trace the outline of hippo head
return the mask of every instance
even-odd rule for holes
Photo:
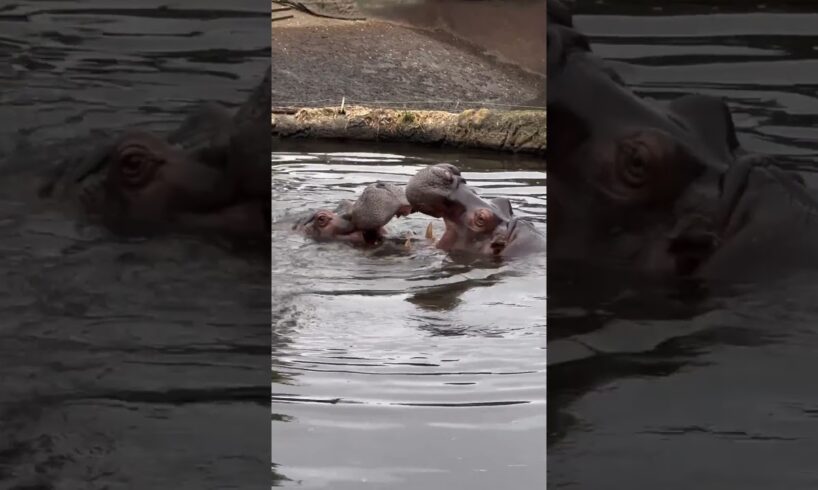
[[[353,204],[351,201],[343,201],[338,207],[333,210],[323,208],[313,212],[310,212],[298,219],[292,227],[292,229],[316,241],[324,241],[339,240],[363,243],[363,238],[360,232],[357,232],[351,221],[347,218]]]
[[[105,151],[97,165],[100,169],[96,178],[84,182],[81,200],[89,214],[99,216],[111,227],[121,232],[130,230],[142,232],[166,226],[180,213],[209,212],[228,205],[232,197],[232,189],[223,184],[223,170],[202,163],[193,159],[185,152],[171,145],[161,138],[148,132],[132,131],[121,138]]]
[[[548,35],[548,181],[549,259],[556,262],[594,261],[642,272],[693,275],[697,277],[734,277],[759,269],[759,264],[782,263],[798,253],[781,253],[781,249],[800,250],[798,244],[808,241],[780,239],[801,215],[814,213],[818,204],[795,174],[786,172],[768,157],[748,154],[741,149],[727,104],[715,97],[688,94],[664,105],[639,96],[627,88],[621,78],[592,53],[588,40],[571,26],[570,17],[549,18]],[[770,246],[775,246],[778,254],[769,254]]]
[[[458,168],[448,163],[442,163],[421,169],[409,182],[406,189],[406,196],[413,210],[438,218],[443,218],[447,229],[436,246],[444,250],[472,252],[482,255],[507,255],[507,250],[510,244],[517,241],[519,237],[528,236],[528,230],[520,234],[521,229],[530,230],[525,224],[518,230],[517,225],[521,221],[513,215],[510,203],[507,199],[501,198],[488,201],[483,199],[469,186]]]
[[[548,181],[549,256],[553,259],[596,260],[650,271],[687,273],[696,269],[717,250],[724,235],[724,224],[731,211],[732,167],[741,151],[727,105],[721,99],[699,95],[684,96],[668,104],[660,104],[635,95],[607,64],[592,53],[588,41],[565,21],[549,19],[549,59],[548,104],[549,147],[547,151]]]
[[[338,240],[361,244],[374,245],[381,242],[385,233],[383,228],[393,217],[409,215],[411,207],[402,188],[390,183],[377,182],[367,186],[356,201],[344,201],[334,210],[320,209],[297,221],[293,228],[309,237],[319,241]]]
[[[404,189],[394,184],[378,182],[366,187],[349,211],[348,218],[353,225],[355,229],[362,232],[367,241],[374,242],[378,240],[381,230],[393,217],[405,216],[410,213],[411,207],[406,197]]]
[[[458,168],[448,163],[441,163],[421,169],[409,182],[406,189],[406,196],[414,211],[438,218],[442,218],[447,222],[477,234],[490,234],[502,221],[510,216],[510,206],[505,203],[499,206],[484,200],[469,186]]]

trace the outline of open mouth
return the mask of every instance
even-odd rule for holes
[[[757,168],[753,163],[739,160],[719,176],[719,197],[714,214],[693,214],[683,217],[669,236],[668,252],[675,258],[677,272],[683,275],[692,273],[711,257],[724,241],[733,235],[741,225],[739,208],[746,193],[751,172]]]
[[[505,250],[510,242],[516,237],[517,229],[517,219],[511,221],[504,226],[498,228],[495,233],[490,245],[490,248],[493,255],[498,256]]]

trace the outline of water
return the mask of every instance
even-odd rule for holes
[[[275,315],[279,317],[274,355],[273,411],[277,420],[272,426],[273,460],[292,485],[301,488],[361,489],[467,488],[495,489],[512,480],[517,488],[543,488],[546,435],[545,392],[545,257],[534,257],[500,265],[456,262],[424,243],[423,233],[431,218],[420,214],[390,222],[390,237],[412,232],[420,239],[409,251],[400,242],[371,252],[336,243],[317,244],[290,231],[288,220],[301,213],[357,196],[366,184],[379,180],[404,183],[421,167],[444,160],[457,164],[483,197],[508,196],[518,214],[530,217],[545,228],[545,181],[540,162],[502,161],[495,155],[435,154],[417,155],[400,149],[346,149],[281,152],[273,154],[273,277],[288,278]],[[437,237],[442,231],[442,221],[434,222]]]
[[[712,284],[704,291],[691,284],[623,284],[622,279],[595,277],[593,290],[573,291],[570,278],[549,276],[552,303],[549,327],[549,486],[556,488],[770,489],[775,488],[810,489],[818,487],[814,455],[818,452],[818,399],[812,374],[818,369],[818,311],[815,306],[816,273],[798,270],[778,282],[726,288]],[[629,4],[606,7],[605,15],[593,15],[602,8],[586,2],[576,27],[592,37],[594,51],[609,59],[639,94],[664,100],[695,91],[727,98],[744,147],[788,159],[815,188],[818,150],[818,13],[722,13],[708,16],[686,15],[712,12],[710,7],[665,5],[649,12]]]
[[[232,256],[221,249],[192,240],[171,238],[122,242],[82,223],[69,207],[38,201],[34,196],[37,174],[61,157],[94,144],[89,132],[139,126],[159,130],[175,127],[190,107],[202,101],[222,102],[231,107],[241,103],[258,82],[269,60],[269,6],[259,1],[197,3],[197,10],[156,10],[163,2],[139,1],[110,7],[106,1],[25,1],[0,7],[0,206],[0,351],[2,355],[0,402],[0,485],[4,488],[221,488],[269,480],[267,438],[254,429],[269,418],[269,271],[264,260]]]

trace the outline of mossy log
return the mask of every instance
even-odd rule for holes
[[[349,106],[342,110],[338,107],[324,108],[274,108],[272,116],[272,131],[275,138],[315,138],[417,143],[536,154],[544,154],[546,146],[546,111],[522,110],[509,111],[484,109],[468,110],[458,113],[442,111],[386,109]]]

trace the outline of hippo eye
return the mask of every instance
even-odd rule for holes
[[[475,231],[484,231],[491,232],[496,226],[496,222],[494,214],[490,211],[486,209],[481,209],[476,211],[471,221],[472,226]]]
[[[322,228],[328,225],[330,221],[330,217],[324,214],[320,214],[316,219],[316,222],[318,226]]]
[[[162,162],[155,157],[150,151],[140,145],[135,144],[124,147],[120,151],[117,167],[122,183],[129,187],[139,187],[151,180],[157,168]]]
[[[639,143],[623,145],[617,171],[622,181],[629,186],[634,187],[641,187],[648,181],[650,167],[649,162],[650,154],[648,148],[643,144]]]

